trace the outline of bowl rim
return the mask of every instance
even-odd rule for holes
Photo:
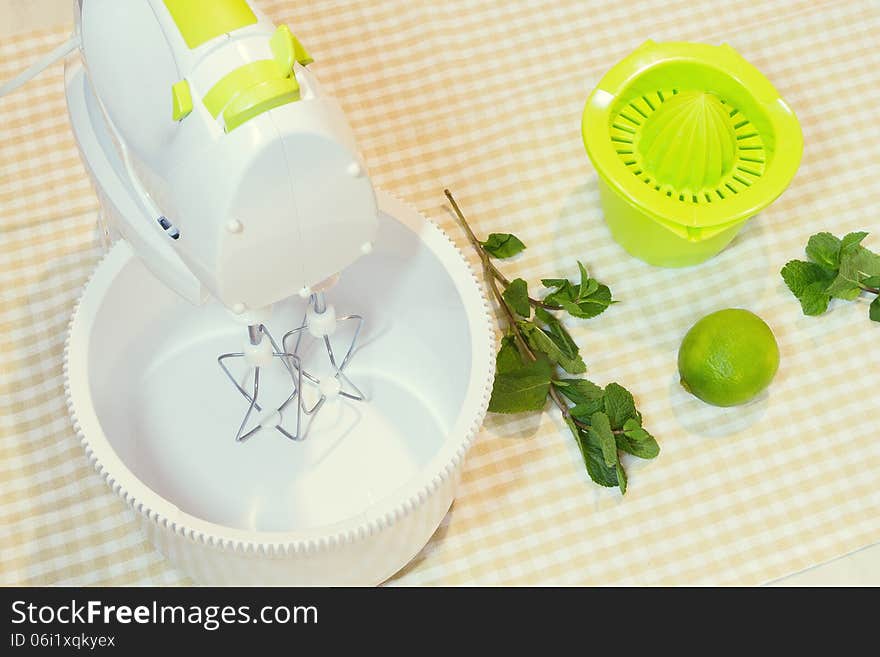
[[[88,341],[97,312],[118,274],[136,255],[126,242],[119,240],[95,266],[76,304],[70,320],[64,350],[64,389],[69,416],[88,459],[114,492],[144,518],[189,540],[219,549],[273,555],[314,553],[362,540],[386,529],[411,514],[424,504],[439,487],[456,477],[466,454],[480,429],[488,407],[495,367],[495,329],[491,311],[482,286],[469,262],[445,231],[429,218],[393,196],[378,189],[376,193],[379,209],[413,231],[443,264],[461,298],[471,337],[471,370],[460,412],[440,449],[413,479],[375,505],[348,519],[324,526],[280,532],[251,531],[211,522],[185,512],[141,481],[119,457],[102,428],[94,407],[88,375]]]

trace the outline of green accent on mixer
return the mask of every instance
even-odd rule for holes
[[[193,102],[190,87],[188,81],[184,79],[176,83],[172,87],[172,117],[174,121],[180,121],[190,114],[193,109]]]
[[[257,18],[246,0],[164,0],[165,5],[176,24],[188,47],[193,49],[218,36],[257,23]]]
[[[235,69],[225,76],[210,89],[203,99],[205,106],[216,119],[222,112],[227,132],[232,130],[258,115],[273,108],[299,100],[300,96],[300,89],[295,76],[284,77],[275,60],[260,60]]]
[[[790,182],[800,162],[803,142],[798,120],[767,79],[730,47],[690,43],[655,43],[650,40],[608,72],[588,99],[581,126],[586,149],[600,177],[600,196],[606,220],[616,240],[633,255],[655,265],[675,267],[697,264],[715,255],[731,241],[747,220],[775,200]]]
[[[270,40],[270,47],[284,77],[293,77],[295,62],[305,67],[315,61],[305,48],[286,25],[280,25]]]
[[[226,107],[223,114],[227,133],[231,131],[258,115],[277,107],[299,100],[299,86],[291,85],[288,79],[267,81],[240,94]]]

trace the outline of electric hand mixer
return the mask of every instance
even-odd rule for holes
[[[78,47],[82,55],[66,62],[65,89],[73,133],[100,197],[106,231],[120,237],[98,263],[73,312],[64,353],[65,392],[74,430],[95,468],[136,512],[153,544],[198,582],[218,584],[360,584],[381,582],[408,562],[431,537],[451,504],[466,454],[486,411],[494,373],[494,328],[487,304],[474,274],[447,234],[421,214],[371,185],[340,106],[325,94],[307,67],[312,58],[287,27],[277,27],[243,0],[75,0],[75,36],[0,89],[0,98]],[[255,440],[244,450],[224,433],[244,442],[263,430],[306,442]],[[338,315],[324,295],[332,287],[335,298],[358,314]],[[372,318],[364,332],[362,314]]]
[[[339,316],[323,296],[342,270],[371,249],[377,226],[377,206],[372,185],[356,149],[354,137],[338,103],[326,95],[306,66],[313,60],[287,26],[276,27],[244,0],[150,0],[143,2],[78,0],[77,31],[90,84],[89,126],[73,120],[73,130],[95,182],[121,233],[155,276],[195,305],[212,295],[243,324],[244,347],[219,356],[220,367],[248,404],[235,440],[244,441],[271,426],[290,439],[304,439],[303,415],[312,416],[329,400],[340,396],[361,402],[365,396],[344,373],[354,353],[363,318],[356,315]],[[295,294],[311,300],[302,323],[277,341],[263,323],[272,305]],[[286,369],[291,393],[271,409],[259,403],[261,372],[273,362]],[[331,366],[321,378],[302,369],[299,353],[304,337],[322,341]],[[331,340],[339,322],[356,325],[348,348],[335,353]],[[229,367],[236,358],[245,362],[244,376],[237,376]],[[295,428],[285,428],[284,413],[295,415]],[[313,400],[306,400],[305,384],[314,389]]]

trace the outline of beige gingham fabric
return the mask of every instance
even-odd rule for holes
[[[478,232],[514,231],[529,245],[527,252],[503,268],[536,284],[539,277],[574,272],[579,258],[622,300],[597,320],[570,323],[596,382],[620,381],[635,392],[647,424],[664,450],[656,461],[629,463],[630,485],[627,497],[589,483],[572,439],[554,413],[530,417],[489,417],[467,463],[457,502],[426,549],[392,582],[402,584],[756,584],[780,577],[880,541],[880,326],[868,322],[866,301],[836,305],[825,318],[804,318],[777,273],[786,260],[800,256],[807,237],[818,230],[872,230],[869,245],[880,249],[880,130],[875,112],[880,103],[880,6],[875,0],[745,2],[721,9],[715,0],[394,0],[258,2],[276,21],[289,23],[318,59],[314,68],[345,105],[376,182],[438,220],[464,249],[467,244],[444,204],[443,187],[451,187]],[[72,140],[63,99],[62,68],[59,64],[0,105],[0,581],[9,584],[173,584],[187,582],[145,541],[130,512],[89,468],[66,415],[62,386],[62,349],[69,313],[100,251],[94,234],[98,207]],[[700,268],[659,270],[628,257],[611,239],[599,211],[596,178],[580,143],[579,121],[584,100],[603,72],[646,39],[729,42],[773,81],[801,119],[806,143],[802,167],[786,195],[747,226],[730,249]],[[748,307],[767,319],[778,336],[783,364],[767,398],[733,411],[709,408],[686,395],[676,383],[675,352],[686,329],[706,312],[730,306]],[[7,79],[67,36],[59,30],[12,38],[0,44],[0,79]]]

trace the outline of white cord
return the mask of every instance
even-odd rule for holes
[[[34,78],[47,68],[80,46],[80,39],[79,35],[74,35],[67,41],[57,47],[45,56],[34,63],[20,74],[0,86],[0,97],[5,96],[14,91]]]

